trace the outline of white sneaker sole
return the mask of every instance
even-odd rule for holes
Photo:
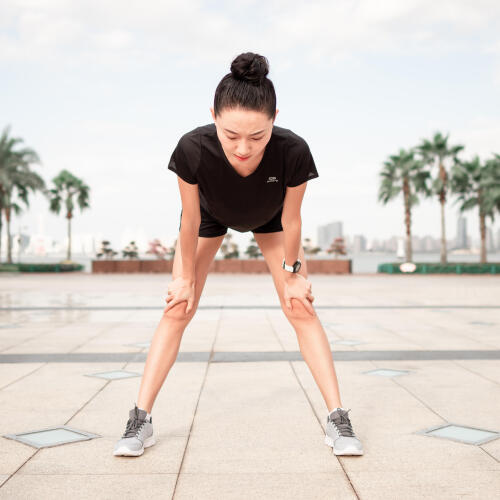
[[[144,441],[143,449],[135,450],[131,450],[124,446],[121,447],[116,450],[114,450],[113,455],[116,456],[139,456],[144,453],[144,449],[154,445],[156,441],[154,436],[151,436]]]
[[[330,436],[326,435],[325,436],[325,444],[333,448],[333,451],[335,455],[363,455],[364,453],[363,451],[353,447],[349,447],[342,450],[339,450],[334,447],[334,443],[332,438]]]

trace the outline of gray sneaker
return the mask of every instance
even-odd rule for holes
[[[135,404],[134,409],[130,410],[125,432],[120,440],[116,443],[113,454],[116,456],[139,456],[143,454],[145,448],[149,447],[155,444],[155,439],[153,435],[152,417],[148,420],[146,419],[147,411],[139,409]]]
[[[332,411],[327,417],[325,444],[333,448],[334,455],[363,455],[363,449],[361,443],[353,431],[351,423],[349,419],[348,413],[350,410],[344,410],[339,408]]]

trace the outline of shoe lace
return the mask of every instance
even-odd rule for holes
[[[122,437],[122,438],[129,437],[133,437],[137,435],[140,431],[142,427],[147,421],[138,417],[138,413],[136,410],[133,418],[129,418],[126,425],[126,429]]]
[[[345,412],[336,412],[330,417],[330,421],[337,429],[340,436],[355,437],[354,431],[353,431],[351,423],[347,414],[350,410],[350,409]]]

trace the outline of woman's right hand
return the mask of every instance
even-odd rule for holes
[[[195,297],[195,283],[180,276],[168,284],[168,291],[166,299],[167,305],[163,312],[165,313],[175,305],[183,301],[187,301],[186,313],[190,312],[193,306]]]

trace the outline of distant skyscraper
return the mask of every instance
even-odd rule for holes
[[[353,242],[353,252],[355,253],[359,253],[367,250],[367,239],[362,235],[354,235]]]
[[[322,226],[318,226],[317,232],[318,236],[317,240],[318,242],[318,246],[324,250],[327,250],[331,245],[335,238],[342,237],[342,222],[337,221]]]
[[[456,246],[457,249],[462,249],[467,248],[467,220],[464,216],[459,216],[457,223]]]
[[[424,249],[423,239],[417,236],[412,236],[412,248],[413,252],[422,252]]]
[[[427,235],[423,237],[424,249],[425,252],[431,252],[435,251],[439,249],[439,244],[437,244],[437,240],[432,237],[433,236]]]

